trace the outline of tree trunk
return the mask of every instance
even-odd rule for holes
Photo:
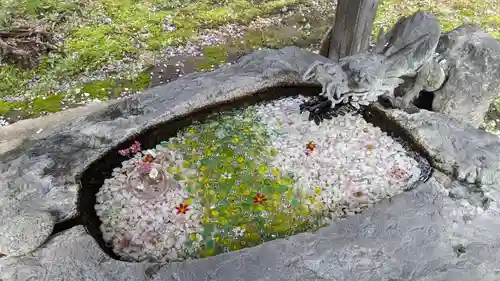
[[[329,33],[325,37],[321,47],[320,54],[336,61],[344,57],[367,51],[369,46],[373,24],[378,6],[380,0],[338,0],[335,17],[334,26],[329,29]]]

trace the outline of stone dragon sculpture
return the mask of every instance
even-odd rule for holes
[[[393,107],[405,110],[411,109],[413,101],[422,90],[432,92],[438,90],[446,80],[445,69],[446,61],[435,53],[436,48],[441,34],[439,23],[435,17],[424,12],[419,11],[408,17],[401,18],[385,36],[381,30],[378,40],[372,52],[358,54],[340,59],[338,63],[334,62],[328,63],[317,61],[311,65],[302,78],[308,82],[315,82],[322,85],[322,93],[318,96],[300,106],[301,113],[306,110],[310,112],[309,119],[318,124],[324,119],[330,119],[341,114],[360,110],[361,106],[366,106],[376,101],[383,101]],[[395,89],[409,79],[412,83],[411,87],[405,89],[402,97],[396,96]]]

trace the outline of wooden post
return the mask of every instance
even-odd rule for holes
[[[333,60],[337,61],[341,58],[362,52],[367,51],[369,46],[373,24],[378,6],[380,0],[338,0],[336,9],[334,26],[329,30],[330,34],[327,34],[322,44],[320,54]]]

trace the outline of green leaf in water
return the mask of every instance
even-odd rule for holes
[[[213,249],[215,245],[214,241],[210,239],[211,240],[207,240],[206,245],[207,248],[212,249]]]

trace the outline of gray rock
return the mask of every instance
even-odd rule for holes
[[[76,216],[76,201],[78,189],[77,176],[81,174],[88,165],[126,139],[148,128],[203,107],[249,95],[267,88],[277,86],[303,84],[301,78],[306,69],[316,60],[326,60],[326,58],[292,47],[279,50],[263,50],[244,57],[236,64],[207,73],[197,73],[186,76],[171,83],[153,88],[146,93],[106,105],[105,107],[94,110],[91,115],[67,119],[25,139],[14,148],[0,155],[0,222],[6,221],[4,227],[13,228],[6,219],[12,212],[24,211],[31,214],[39,210],[48,212],[54,216],[54,222],[60,222]],[[19,229],[28,229],[41,235],[46,232],[43,227],[38,230],[33,224],[30,228],[23,226]],[[25,243],[21,240],[11,241],[0,235],[0,245],[11,243]],[[12,249],[25,247],[21,245],[12,245]],[[46,240],[41,238],[36,241]]]
[[[440,113],[424,110],[420,110],[418,113],[410,114],[397,110],[385,110],[378,106],[378,109],[384,111],[389,118],[397,122],[424,151],[430,158],[431,165],[449,175],[459,180],[463,180],[469,183],[474,183],[488,185],[500,183],[500,138],[483,130],[478,129],[467,123],[464,123],[455,118],[444,115]]]
[[[339,221],[314,233],[305,233],[240,251],[200,260],[167,264],[127,263],[110,259],[80,225],[47,240],[47,226],[32,224],[31,232],[38,236],[36,244],[43,244],[30,253],[19,256],[0,257],[0,281],[42,281],[167,280],[184,281],[207,280],[231,281],[242,280],[355,280],[359,281],[384,280],[426,281],[431,280],[468,280],[500,281],[500,252],[491,250],[499,247],[500,210],[497,203],[500,199],[500,185],[492,185],[478,197],[477,193],[456,186],[457,182],[444,175],[435,176],[428,183],[376,206],[362,214]],[[316,60],[325,61],[323,57],[290,47],[276,51],[260,51],[244,57],[237,64],[208,73],[192,74],[168,84],[151,89],[147,93],[111,104],[89,115],[66,120],[24,140],[22,144],[0,156],[0,219],[5,229],[15,229],[14,220],[6,220],[14,214],[25,214],[23,219],[36,220],[38,211],[48,213],[55,223],[76,216],[75,200],[78,191],[77,178],[90,164],[128,138],[149,128],[210,105],[249,95],[270,87],[301,84],[302,73]],[[435,113],[423,112],[413,115],[392,111],[392,117],[403,125],[432,156],[435,164],[451,175],[454,171],[464,174],[463,178],[487,182],[493,172],[498,171],[498,140],[452,118]],[[25,241],[20,240],[9,246],[12,250],[26,248]],[[484,197],[492,199],[488,206],[477,206],[478,200]],[[461,196],[450,198],[445,187],[455,190]],[[17,232],[26,237],[28,228],[20,224]],[[2,246],[13,241],[0,236]],[[476,175],[469,171],[467,167],[474,167]]]
[[[75,227],[51,239],[45,246],[30,254],[20,257],[8,257],[0,259],[0,279],[4,281],[48,280],[55,281],[116,281],[120,280],[159,281],[198,281],[206,280],[229,281],[256,281],[273,280],[278,281],[301,280],[347,280],[366,281],[379,280],[432,281],[437,280],[452,281],[500,281],[500,251],[491,250],[500,247],[500,238],[498,234],[500,211],[496,202],[487,210],[480,213],[464,200],[452,200],[443,185],[434,177],[429,182],[395,197],[390,201],[381,202],[362,214],[338,221],[314,233],[303,233],[289,238],[272,241],[252,248],[200,260],[166,264],[128,263],[112,260],[103,254],[91,237],[86,234],[82,227]]]
[[[0,222],[0,253],[13,256],[19,256],[30,252],[36,249],[44,242],[51,233],[54,225],[53,218],[49,213],[43,212],[34,212],[32,213],[23,213],[6,218]]]
[[[500,43],[487,33],[483,31],[478,27],[473,25],[463,25],[441,36],[438,46],[436,51],[447,60],[448,68],[448,79],[443,87],[434,93],[435,95],[432,105],[432,110],[452,116],[462,121],[469,122],[477,127],[482,124],[490,105],[496,96],[500,95]]]
[[[12,280],[55,281],[63,280],[72,281],[92,281],[111,280],[116,281],[121,280],[125,281],[130,280],[138,281],[147,280],[145,273],[146,266],[139,264],[130,264],[113,260],[106,256],[100,249],[91,236],[87,234],[82,226],[76,226],[51,238],[49,242],[41,248],[35,252],[21,257],[6,257],[0,260],[0,280],[8,281]]]

